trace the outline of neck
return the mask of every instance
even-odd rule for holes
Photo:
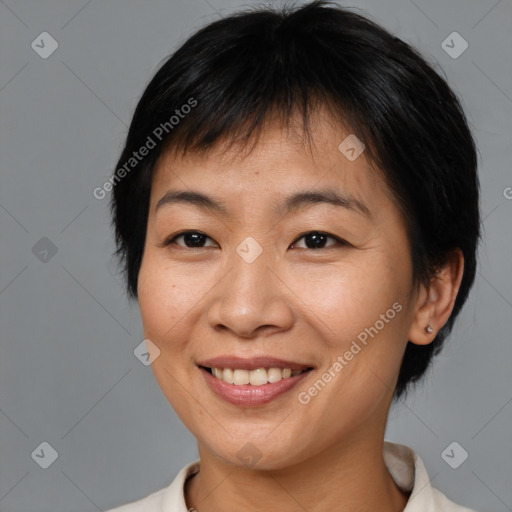
[[[200,472],[188,481],[185,488],[187,507],[212,512],[241,509],[249,511],[268,510],[318,512],[328,510],[379,510],[383,512],[395,512],[404,510],[408,498],[395,484],[384,463],[383,454],[383,435],[367,437],[369,433],[360,431],[356,435],[302,462],[286,468],[271,470],[260,470],[231,465],[215,456],[199,444]]]

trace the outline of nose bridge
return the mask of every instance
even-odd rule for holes
[[[232,270],[231,275],[231,279],[228,279],[228,288],[223,300],[226,304],[233,303],[238,304],[248,312],[258,310],[261,312],[265,305],[269,303],[278,291],[268,277],[273,274],[268,270],[272,259],[270,252],[272,250],[268,247],[264,249],[253,237],[246,237],[236,248],[235,253],[230,256],[230,263]]]
[[[218,288],[208,313],[210,326],[217,327],[222,326],[232,331],[241,337],[250,337],[255,335],[255,331],[264,326],[268,328],[272,326],[277,330],[289,327],[293,319],[292,313],[286,299],[286,295],[281,283],[270,269],[275,261],[270,248],[263,248],[253,237],[247,237],[237,246],[235,251],[230,255],[228,264],[231,270],[226,278]]]

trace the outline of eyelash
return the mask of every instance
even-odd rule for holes
[[[322,235],[335,241],[336,244],[331,245],[317,249],[305,248],[299,248],[314,251],[324,250],[327,249],[334,248],[337,246],[346,246],[351,247],[351,244],[344,240],[328,233],[321,231],[312,230],[299,235],[291,245],[291,247],[295,246],[297,242],[308,235]],[[166,247],[174,244],[177,239],[185,235],[190,234],[197,234],[204,235],[207,239],[213,240],[205,234],[199,231],[190,230],[178,233],[170,237],[158,246],[162,247]],[[186,249],[203,249],[207,247],[188,247],[184,245],[175,244]]]

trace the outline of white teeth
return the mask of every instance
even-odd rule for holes
[[[222,368],[212,368],[212,373],[216,378],[229,384],[240,385],[245,385],[250,384],[256,386],[277,382],[282,379],[286,379],[299,374],[306,370],[292,370],[288,368],[283,369],[277,368],[260,368],[253,370]]]
[[[235,383],[234,382],[234,374],[233,370],[227,368],[223,370],[221,369],[217,369],[221,376],[216,378],[220,378],[225,382],[231,384]]]
[[[270,368],[267,373],[268,375],[268,382],[272,383],[277,382],[283,378],[281,369],[277,368]]]
[[[268,383],[267,370],[263,368],[259,368],[261,369],[251,370],[249,373],[249,381],[251,385],[260,385]]]
[[[241,369],[235,369],[234,372],[234,379],[233,383],[236,385],[244,385],[249,384],[249,373],[247,370]]]

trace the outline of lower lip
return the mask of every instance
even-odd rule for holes
[[[306,377],[310,372],[310,370],[289,378],[283,379],[274,383],[269,383],[257,386],[251,385],[240,385],[228,384],[212,375],[204,368],[200,368],[209,387],[217,394],[231,404],[245,406],[255,406],[265,404],[271,401],[280,395],[290,390]]]

